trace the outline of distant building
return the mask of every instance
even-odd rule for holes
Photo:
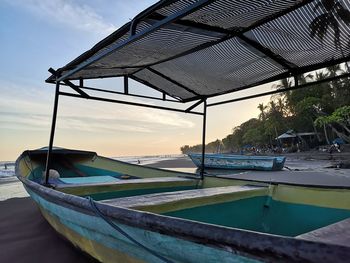
[[[298,150],[305,149],[316,146],[319,144],[317,139],[317,135],[319,135],[315,132],[296,132],[292,130],[288,130],[288,131],[282,134],[275,138],[277,140],[283,145],[289,147],[295,146],[297,151]]]

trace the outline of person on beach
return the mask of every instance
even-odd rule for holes
[[[329,150],[329,153],[332,154],[332,153],[337,151],[338,152],[342,152],[340,150],[340,146],[337,142],[333,144],[332,144]]]

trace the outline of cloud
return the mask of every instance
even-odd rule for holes
[[[141,133],[149,133],[159,131],[166,131],[174,129],[186,129],[194,127],[194,123],[177,113],[173,112],[130,106],[71,98],[61,97],[59,99],[58,122],[57,129],[63,129],[85,131],[89,132],[108,133],[119,131],[125,131]],[[7,81],[0,81],[0,90],[2,95],[0,97],[0,129],[33,130],[48,130],[51,123],[51,119],[53,103],[53,90],[42,88],[37,88],[27,85],[23,89],[22,85],[15,84]],[[128,98],[128,101],[139,102],[143,102],[135,98]]]
[[[159,112],[159,110],[156,114],[155,112],[143,111],[143,120],[148,122],[155,123],[177,127],[181,127],[190,128],[194,127],[194,123],[185,119],[181,118],[178,114],[171,112]]]
[[[112,133],[118,131],[138,133],[151,133],[158,130],[163,130],[176,127],[180,127],[178,124],[174,125],[170,124],[176,122],[176,116],[166,118],[167,122],[156,120],[143,120],[141,116],[133,120],[126,120],[117,116],[114,117],[110,116],[103,118],[99,116],[85,117],[78,116],[60,115],[57,120],[57,128],[60,129],[90,132],[96,132],[101,134]],[[0,129],[34,130],[48,130],[51,123],[51,116],[47,114],[22,113],[18,112],[7,112],[0,112]],[[183,120],[179,123],[190,126],[191,122],[187,122]]]
[[[51,0],[47,1],[39,0],[28,0],[24,1],[18,0],[8,0],[8,3],[12,4],[19,8],[22,8],[41,18],[44,18],[48,21],[53,21],[66,26],[80,30],[97,33],[98,34],[107,35],[111,33],[117,29],[115,25],[107,22],[89,6],[85,4],[80,5],[73,1],[67,0]]]
[[[192,128],[196,125],[191,121],[183,117],[183,115],[173,112],[146,108],[119,104],[90,101],[67,98],[60,98],[60,113],[66,116],[83,116],[87,114],[96,118],[110,120],[115,120],[129,122],[139,122],[150,125],[155,128],[159,128],[162,126],[168,128]],[[146,102],[136,98],[128,97],[127,101],[152,105],[157,105],[149,101]],[[79,101],[79,107],[74,108],[73,112],[71,105]]]

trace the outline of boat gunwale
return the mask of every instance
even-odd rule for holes
[[[86,156],[88,156],[88,154],[94,154],[93,157],[94,159],[98,158],[103,159],[105,159],[112,162],[120,163],[127,166],[143,168],[145,169],[159,171],[165,171],[168,173],[178,174],[182,174],[184,175],[183,177],[187,176],[191,179],[200,179],[199,175],[195,173],[185,172],[181,172],[154,167],[135,164],[130,163],[108,157],[98,155],[96,152],[81,150],[67,149],[61,148],[65,150],[72,151],[72,153],[66,153],[69,154],[74,154],[74,151],[78,152],[84,155],[86,152]],[[42,154],[46,157],[46,152],[40,152],[43,150],[39,149],[36,149],[38,150],[27,150],[22,153],[18,158],[16,162],[27,155],[30,159],[33,152],[34,152],[38,151],[37,155]],[[53,155],[55,155],[55,148],[53,151]],[[65,153],[57,153],[60,154],[67,154]]]
[[[334,190],[338,189],[341,190],[350,190],[350,186],[337,185],[313,184],[306,184],[287,182],[273,181],[257,180],[259,179],[254,180],[254,179],[241,178],[227,177],[230,175],[206,175],[206,177],[221,178],[219,179],[235,180],[239,181],[252,182],[259,184],[276,185],[283,185],[300,187],[315,188],[325,189]],[[263,172],[276,172],[274,171],[260,171]]]
[[[345,246],[316,241],[310,241],[301,239],[245,230],[183,219],[177,218],[141,211],[125,208],[112,206],[98,202],[96,202],[98,209],[105,215],[122,224],[174,237],[223,250],[244,255],[250,257],[272,261],[278,259],[283,259],[288,261],[301,260],[314,260],[316,255],[319,259],[325,259],[325,257],[331,259],[337,258],[350,257],[350,253],[349,246]],[[89,200],[85,198],[65,193],[43,186],[20,175],[16,174],[19,180],[32,191],[48,201],[64,207],[90,215],[97,216],[92,207]],[[16,160],[16,167],[18,167],[21,156]],[[328,251],[324,253],[315,253],[321,251]],[[330,255],[328,248],[332,247]],[[300,252],[300,247],[304,248]],[[16,169],[16,173],[20,170]]]
[[[116,162],[121,163],[124,165],[135,167],[145,168],[146,169],[160,171],[165,171],[171,173],[178,174],[182,174],[184,175],[183,177],[187,176],[191,177],[188,179],[200,179],[200,177],[195,173],[186,172],[182,172],[171,170],[154,167],[135,164],[130,163],[108,157],[97,155],[98,158],[105,159]]]

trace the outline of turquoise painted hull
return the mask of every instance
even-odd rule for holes
[[[104,246],[128,255],[136,261],[158,263],[164,263],[164,261],[154,256],[140,247],[136,245],[123,235],[114,229],[98,216],[81,212],[77,209],[71,209],[47,200],[36,193],[28,189],[30,196],[39,206],[43,210],[52,217],[57,219],[62,225],[80,236],[81,238],[98,243]],[[220,262],[239,263],[246,263],[263,262],[256,259],[246,257],[239,255],[220,249],[210,247],[205,245],[166,235],[136,227],[134,227],[114,221],[115,224],[141,243],[146,244],[150,248],[169,260],[171,262],[204,262],[202,263],[216,262],[220,258]],[[121,262],[116,259],[116,262]]]
[[[164,257],[167,261],[160,259],[133,242],[123,234],[119,232],[94,212],[88,200],[84,198],[64,194],[35,184],[27,181],[23,181],[26,189],[32,198],[37,204],[46,218],[58,232],[67,237],[70,241],[81,249],[103,262],[141,262],[160,263],[164,262],[211,263],[218,262],[239,263],[272,262],[284,257],[287,262],[328,262],[332,258],[345,258],[350,251],[345,247],[334,245],[330,248],[329,245],[295,238],[248,231],[240,229],[230,228],[204,223],[165,216],[117,207],[108,207],[98,204],[100,210],[107,215],[111,221],[126,233],[142,244],[146,244],[148,248],[156,252],[158,256]],[[113,251],[110,261],[93,254],[97,245]],[[126,260],[122,255],[128,255]],[[333,249],[330,254],[328,249]],[[303,252],[299,253],[301,247]]]
[[[152,262],[172,262],[201,263],[223,262],[234,263],[243,262],[345,262],[350,256],[350,248],[342,243],[326,243],[322,240],[311,240],[300,238],[300,234],[306,234],[350,217],[350,206],[347,201],[350,197],[350,189],[336,189],[312,188],[247,181],[234,180],[218,177],[206,177],[201,182],[198,176],[132,165],[97,156],[87,156],[80,153],[64,153],[56,155],[56,168],[66,183],[49,188],[40,184],[37,176],[46,156],[36,151],[29,153],[25,152],[16,162],[16,174],[49,223],[63,236],[76,246],[101,262],[125,262],[129,263]],[[109,169],[114,176],[120,176],[119,180],[110,182],[105,174]],[[65,167],[69,160],[76,164],[64,178]],[[84,197],[98,197],[99,201],[93,201]],[[77,175],[83,172],[87,175],[82,178]],[[128,175],[130,179],[122,179],[121,175]],[[100,168],[97,177],[92,176]],[[96,184],[99,175],[102,181]],[[32,165],[28,165],[28,160],[32,160]]]
[[[215,154],[205,154],[205,159],[204,163],[206,168],[219,169],[247,170],[260,170],[269,171],[282,170],[286,159],[285,157],[281,156],[276,157],[272,156],[251,156],[237,155]],[[202,161],[202,154],[188,154],[188,155],[197,167],[201,167]]]

